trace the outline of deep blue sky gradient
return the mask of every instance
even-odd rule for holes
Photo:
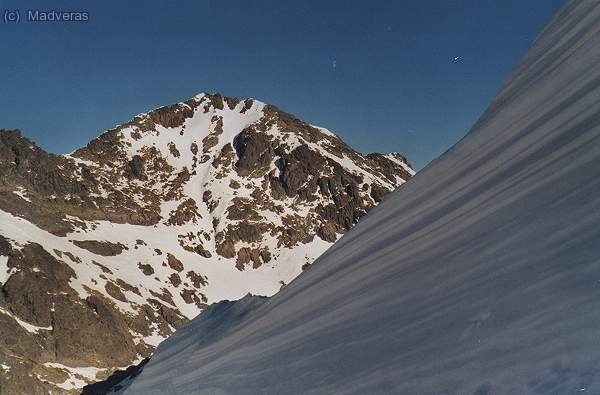
[[[562,4],[562,0],[480,0],[312,1],[236,0],[156,1],[0,1],[0,9],[89,11],[90,22],[0,25],[0,128],[18,128],[48,151],[63,154],[83,145],[104,130],[155,107],[186,99],[200,92],[209,91],[242,98],[253,97],[275,105],[307,121],[331,129],[360,152],[400,151],[419,169],[448,148],[468,131],[538,34]]]

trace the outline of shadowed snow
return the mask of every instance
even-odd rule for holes
[[[538,40],[493,103],[466,137],[371,212],[300,277],[269,300],[247,298],[240,304],[215,306],[192,321],[164,343],[125,394],[290,394],[354,393],[439,394],[563,394],[600,393],[600,177],[600,3],[592,1],[571,1],[564,7]]]

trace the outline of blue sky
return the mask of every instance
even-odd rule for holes
[[[416,168],[421,168],[461,138],[480,115],[541,30],[562,4],[562,0],[510,0],[282,1],[192,0],[188,1],[53,1],[51,9],[45,1],[0,1],[0,10],[26,10],[89,11],[91,21],[76,23],[40,23],[0,24],[0,121],[0,128],[18,128],[42,147],[54,153],[66,153],[85,144],[101,132],[150,109],[183,100],[205,90],[243,98],[252,97],[276,105],[308,122],[330,128],[361,153],[398,151],[406,155]]]

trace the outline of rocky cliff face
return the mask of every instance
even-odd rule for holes
[[[108,376],[115,368],[128,366],[148,356],[159,342],[211,303],[227,299],[236,299],[248,293],[272,295],[292,280],[376,204],[415,173],[400,154],[358,154],[328,130],[310,125],[272,106],[250,99],[242,100],[203,93],[187,101],[151,111],[105,133],[70,155],[58,156],[46,153],[16,131],[0,131],[0,384],[0,393],[74,393],[86,383]]]

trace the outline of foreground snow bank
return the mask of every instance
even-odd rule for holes
[[[200,316],[161,345],[153,358],[125,394],[355,393],[446,394],[567,394],[600,392],[600,202],[600,2],[573,1],[567,4],[538,40],[522,64],[468,136],[375,209],[304,274],[269,300],[248,298],[238,304],[219,305]]]

